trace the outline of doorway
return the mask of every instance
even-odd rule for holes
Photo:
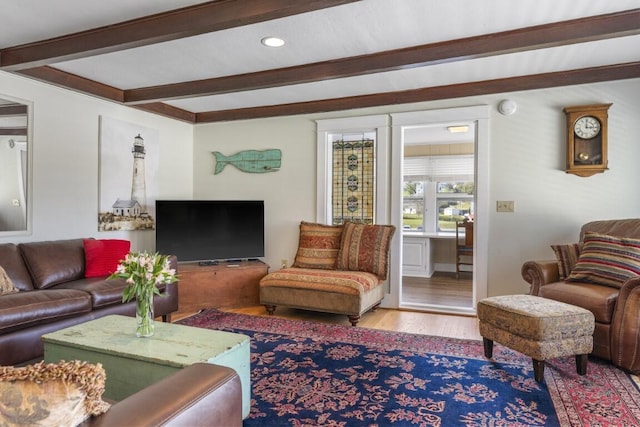
[[[397,264],[392,272],[391,293],[397,300],[398,308],[463,314],[475,314],[475,302],[486,295],[486,250],[482,250],[486,245],[486,207],[487,188],[481,184],[486,181],[486,167],[477,167],[486,151],[488,107],[468,107],[456,109],[429,111],[392,115],[393,129],[393,160],[392,221],[401,232],[399,241],[395,249]],[[462,266],[460,274],[456,274],[456,223],[465,219],[474,223],[474,248],[471,266]]]
[[[403,169],[402,233],[403,237],[402,258],[402,290],[400,296],[400,305],[451,307],[468,310],[473,308],[473,272],[471,251],[463,257],[458,255],[458,242],[463,236],[472,240],[472,236],[466,236],[455,231],[464,229],[456,226],[464,221],[471,224],[475,216],[475,122],[450,122],[406,127],[402,130],[402,142],[404,146]]]

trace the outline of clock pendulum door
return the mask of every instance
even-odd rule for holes
[[[574,107],[568,107],[564,109],[567,121],[567,172],[583,177],[587,177],[596,173],[600,173],[607,169],[607,129],[608,109],[613,104],[599,104]]]

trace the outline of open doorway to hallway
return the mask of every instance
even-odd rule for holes
[[[473,222],[475,215],[475,123],[455,121],[451,122],[411,126],[402,131],[402,141],[404,149],[403,162],[402,233],[403,241],[401,306],[450,308],[473,309],[473,275],[472,256],[458,257],[460,236],[456,232],[456,226],[464,221]],[[464,240],[464,228],[461,236]]]

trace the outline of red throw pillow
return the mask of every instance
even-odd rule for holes
[[[120,261],[123,260],[130,250],[130,241],[126,240],[110,239],[83,239],[84,250],[85,254],[85,277],[97,277],[109,275],[115,271]]]

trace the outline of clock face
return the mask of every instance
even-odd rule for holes
[[[577,136],[583,139],[590,139],[598,135],[601,129],[601,125],[599,120],[592,116],[585,116],[577,120],[574,125],[574,131]]]

